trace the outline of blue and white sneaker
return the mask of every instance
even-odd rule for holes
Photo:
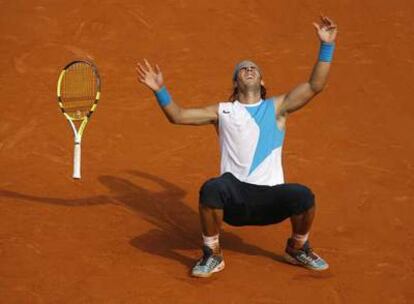
[[[301,249],[294,249],[293,244],[293,240],[288,239],[287,244],[285,251],[284,259],[289,263],[302,266],[312,270],[320,271],[328,269],[329,267],[328,263],[315,253],[310,246],[307,240]]]
[[[223,257],[220,255],[215,255],[212,250],[212,249],[206,246],[203,246],[203,256],[196,264],[193,268],[192,271],[192,275],[196,277],[210,277],[213,273],[218,272],[224,269],[225,265]]]

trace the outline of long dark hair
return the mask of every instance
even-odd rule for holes
[[[234,87],[233,91],[230,97],[229,96],[229,101],[232,102],[238,100],[238,96],[239,92],[238,87]],[[261,92],[261,97],[262,99],[266,99],[266,89],[262,84],[260,88]]]

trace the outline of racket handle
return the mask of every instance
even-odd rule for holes
[[[76,179],[80,179],[81,177],[81,166],[80,168],[81,162],[81,143],[79,142],[75,142],[74,149],[74,161],[73,166],[74,164],[73,171],[73,178]]]

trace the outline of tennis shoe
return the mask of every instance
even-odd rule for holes
[[[322,259],[319,255],[316,254],[310,246],[309,242],[307,240],[300,250],[293,247],[293,239],[288,239],[285,251],[284,259],[289,263],[296,265],[299,265],[312,270],[320,271],[328,269],[329,267],[328,263]]]
[[[220,255],[214,254],[212,249],[206,246],[203,246],[203,256],[196,264],[192,270],[192,275],[196,277],[210,277],[213,273],[218,272],[224,269],[225,265],[223,257]]]

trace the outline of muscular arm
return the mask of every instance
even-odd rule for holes
[[[149,88],[157,95],[157,99],[164,113],[170,122],[175,124],[192,125],[200,125],[216,123],[218,119],[218,104],[205,107],[195,108],[184,108],[175,103],[166,90],[164,86],[163,76],[159,67],[155,64],[155,70],[146,59],[143,64],[138,63],[136,68],[139,81],[144,84]],[[160,101],[160,95],[162,101]]]
[[[218,116],[218,104],[205,107],[195,108],[183,108],[181,107],[173,101],[167,106],[162,108],[163,112],[167,117],[170,122],[175,124],[190,125],[198,125],[213,124],[217,122]]]
[[[278,105],[278,115],[282,116],[295,111],[301,108],[305,105],[315,96],[322,91],[326,84],[331,64],[330,62],[319,60],[314,66],[310,77],[308,81],[297,86],[292,90],[286,94],[278,96],[277,100],[279,100]],[[335,40],[337,32],[336,26],[328,17],[321,17],[321,24],[314,24],[321,43],[333,44]]]
[[[325,62],[317,62],[314,67],[310,77],[309,81],[298,85],[292,90],[288,93],[284,95],[278,96],[281,101],[280,110],[280,115],[293,112],[301,108],[305,105],[315,96],[322,91],[327,81],[328,76],[331,63]]]

